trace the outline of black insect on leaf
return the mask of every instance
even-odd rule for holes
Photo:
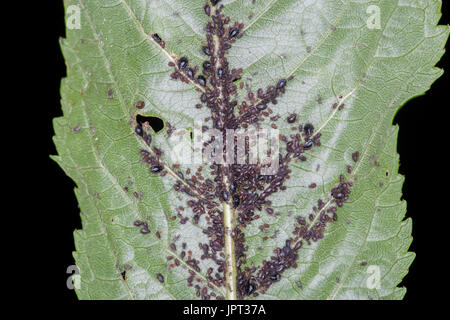
[[[57,162],[77,184],[75,192],[81,208],[83,228],[74,232],[76,249],[74,256],[82,280],[75,293],[82,299],[402,299],[406,289],[397,286],[415,257],[408,249],[411,242],[411,219],[405,219],[406,203],[400,199],[403,177],[398,174],[397,127],[391,126],[393,116],[407,100],[426,91],[443,72],[433,67],[442,55],[450,28],[434,24],[440,16],[440,1],[379,1],[372,5],[366,1],[302,0],[270,1],[208,1],[200,3],[189,1],[76,1],[65,0],[66,9],[73,5],[80,9],[80,28],[67,28],[67,38],[60,44],[67,63],[67,76],[61,84],[63,116],[54,120]],[[252,141],[228,146],[221,142],[239,141],[238,132],[253,132],[278,132],[265,142],[271,146],[265,154],[276,166],[251,157]],[[207,156],[200,161],[183,162],[173,154],[179,141],[190,141],[182,156],[196,150]],[[245,156],[243,162],[226,162],[227,151],[237,156],[241,150]],[[159,119],[162,128],[156,129],[151,119]],[[206,139],[211,129],[219,135]]]

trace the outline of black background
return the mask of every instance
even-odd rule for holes
[[[441,273],[445,273],[445,266],[440,270],[435,269],[441,259],[439,251],[445,242],[444,235],[440,231],[442,227],[439,222],[448,213],[437,194],[438,183],[445,178],[438,168],[445,163],[446,156],[436,148],[448,147],[447,122],[442,114],[449,106],[446,99],[449,87],[449,76],[447,72],[434,83],[426,95],[415,98],[402,107],[393,121],[400,126],[398,148],[400,156],[400,173],[406,177],[403,189],[403,197],[407,202],[407,216],[413,219],[413,240],[410,250],[417,254],[409,271],[401,284],[407,287],[407,292],[403,303],[413,303],[434,298],[439,293],[434,290],[441,285]],[[75,293],[66,287],[66,268],[75,263],[71,253],[74,251],[73,230],[81,227],[78,206],[73,190],[75,186],[72,180],[68,178],[55,162],[47,158],[48,180],[46,192],[49,197],[46,210],[57,226],[51,229],[50,250],[55,253],[52,257],[50,277],[55,284],[53,291],[54,297],[69,304],[74,303],[78,304]],[[54,133],[52,126],[52,118],[62,116],[59,91],[61,78],[65,76],[65,65],[59,46],[58,39],[65,36],[63,1],[57,1],[51,12],[52,32],[50,56],[55,69],[52,79],[51,104],[46,105],[47,150],[46,154],[57,154],[52,139]],[[449,70],[448,55],[444,56],[437,66]],[[441,19],[440,24],[449,24],[448,16]],[[443,9],[450,7],[448,3],[443,3]]]

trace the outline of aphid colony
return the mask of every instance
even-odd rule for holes
[[[180,253],[174,241],[168,248],[174,253],[166,258],[171,268],[179,267],[181,261],[188,266],[187,285],[195,287],[197,297],[223,299],[213,288],[225,288],[226,258],[224,252],[225,237],[223,203],[229,204],[234,210],[236,224],[232,230],[237,271],[237,297],[254,296],[267,291],[271,284],[280,280],[283,272],[288,269],[297,267],[298,252],[304,243],[323,238],[326,224],[337,220],[337,209],[349,198],[351,183],[341,176],[338,185],[330,191],[330,198],[327,204],[320,199],[307,220],[301,216],[296,218],[292,238],[286,239],[284,247],[274,249],[274,256],[264,261],[261,266],[247,267],[244,229],[263,214],[275,215],[270,196],[286,189],[285,183],[290,177],[289,164],[293,161],[307,161],[306,153],[320,146],[321,132],[315,133],[314,125],[310,123],[299,124],[297,114],[290,114],[285,120],[296,131],[288,136],[282,135],[278,138],[284,143],[284,148],[279,154],[279,169],[274,175],[262,175],[262,163],[252,164],[209,164],[207,168],[201,167],[192,174],[188,168],[184,173],[176,165],[169,170],[177,175],[173,190],[186,194],[190,198],[185,205],[192,210],[193,216],[183,216],[184,206],[178,207],[173,218],[184,224],[188,221],[196,225],[204,218],[208,226],[202,232],[208,236],[209,242],[197,244],[202,253],[200,260],[210,259],[217,265],[217,269],[200,270],[198,259],[192,257],[192,251],[186,252],[186,243],[182,244]],[[255,93],[248,87],[247,101],[237,102],[237,82],[243,88],[244,84],[241,80],[242,69],[231,69],[225,56],[233,43],[243,35],[243,23],[230,24],[230,19],[221,13],[222,6],[217,0],[207,2],[202,9],[210,19],[205,28],[207,42],[200,48],[206,58],[201,67],[191,65],[188,58],[183,56],[168,64],[173,68],[172,79],[195,84],[200,95],[200,103],[196,107],[207,106],[212,115],[204,120],[211,123],[211,127],[222,132],[225,140],[225,129],[237,129],[252,126],[257,128],[268,118],[271,122],[274,129],[280,116],[274,114],[268,104],[277,105],[277,99],[283,95],[292,77],[281,79],[264,90],[260,87]],[[149,150],[141,150],[142,160],[149,168],[151,174],[167,174],[161,151],[152,145],[152,139],[142,124],[137,124],[134,131],[148,144]],[[136,221],[135,225],[143,235],[151,232],[146,222]],[[154,33],[150,37],[164,49],[165,43],[158,34]],[[202,171],[208,169],[212,179],[203,177]],[[140,100],[135,107],[141,109],[146,105]],[[164,277],[160,273],[155,276],[163,284]],[[359,153],[352,154],[353,161],[357,162]],[[314,189],[317,184],[311,183],[308,188]],[[168,125],[169,131],[174,129]]]

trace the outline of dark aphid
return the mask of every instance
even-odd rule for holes
[[[144,224],[144,222],[142,221],[136,220],[136,222],[135,220],[133,224],[136,226],[140,226]]]
[[[336,222],[338,218],[336,213],[333,213],[332,221],[333,220],[335,222]]]
[[[206,80],[204,76],[200,75],[197,77],[197,79],[198,83],[203,86],[207,85],[206,84]]]
[[[234,194],[236,190],[236,188],[237,186],[235,181],[232,181],[230,185],[230,193]]]
[[[212,5],[214,6],[221,0],[210,0]]]
[[[211,56],[212,53],[209,47],[207,46],[203,46],[202,49],[203,53],[209,56]]]
[[[279,281],[281,277],[280,274],[276,274],[271,276],[270,275],[270,280],[275,281]]]
[[[139,124],[137,124],[135,128],[135,130],[136,134],[137,134],[142,137],[143,135],[143,130],[141,125]]]
[[[303,129],[304,131],[307,136],[311,136],[314,130],[314,126],[312,124],[308,123],[306,124],[305,125]]]
[[[153,165],[150,169],[151,172],[154,173],[158,173],[163,170],[163,167],[159,165]]]
[[[152,136],[151,135],[147,135],[146,139],[145,137],[144,140],[149,146],[151,144],[152,140]]]
[[[354,162],[357,162],[359,157],[359,151],[356,151],[356,152],[352,154],[352,158]]]
[[[296,243],[294,247],[294,251],[295,251],[299,250],[302,246],[303,242],[302,244],[302,241],[300,241]]]
[[[304,149],[306,150],[310,149],[313,145],[314,144],[313,140],[308,140],[303,146]]]
[[[262,103],[257,105],[256,106],[257,110],[261,111],[267,108],[267,105]]]
[[[227,191],[226,190],[222,190],[221,194],[223,201],[228,202],[229,200],[229,195]]]
[[[290,239],[287,239],[285,243],[285,247],[287,248],[291,248],[290,247],[291,242]]]
[[[225,72],[223,68],[221,66],[219,69],[218,67],[217,73],[219,78],[222,79],[223,76]]]
[[[240,199],[239,195],[235,194],[233,197],[233,207],[236,208],[238,207],[240,203]]]
[[[158,281],[162,283],[164,283],[164,278],[162,274],[158,273],[157,276]]]
[[[210,7],[207,3],[204,7],[204,11],[207,16],[210,16]]]
[[[146,106],[145,105],[144,101],[138,101],[135,105],[136,108],[138,109],[142,109]]]
[[[192,68],[188,68],[186,71],[186,75],[191,79],[193,79],[194,75],[194,72]]]
[[[246,293],[248,296],[252,294],[253,293],[255,289],[255,285],[253,283],[249,282],[248,287],[247,285]]]
[[[145,234],[151,233],[150,232],[150,230],[146,227],[142,228],[140,231],[140,233]]]
[[[277,85],[277,89],[281,89],[284,88],[287,82],[286,79],[282,79],[278,81]]]
[[[155,41],[159,44],[161,44],[162,40],[158,34],[157,33],[153,33],[155,34],[152,34],[152,37],[154,40]]]
[[[178,68],[181,70],[185,69],[187,67],[188,63],[188,59],[186,57],[182,57],[178,62]]]
[[[290,123],[292,123],[296,121],[297,117],[297,116],[296,114],[292,114],[287,118],[287,122]]]
[[[204,69],[210,69],[212,65],[211,64],[209,61],[204,61],[202,65]]]
[[[239,28],[235,27],[236,28],[232,28],[229,33],[229,37],[227,38],[231,39],[235,37],[239,34],[240,30]]]

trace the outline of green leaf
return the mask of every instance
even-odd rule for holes
[[[255,210],[259,217],[242,229],[248,249],[241,269],[227,267],[240,276],[245,266],[259,268],[292,236],[299,217],[307,218],[313,213],[314,223],[320,216],[312,210],[321,198],[329,208],[333,205],[332,189],[339,185],[340,174],[353,183],[349,199],[337,211],[338,221],[327,224],[322,240],[304,241],[296,260],[297,268],[289,267],[265,291],[261,286],[247,299],[402,299],[407,289],[398,287],[414,258],[414,253],[408,251],[411,241],[412,219],[405,219],[406,203],[400,199],[403,177],[398,174],[399,159],[396,149],[398,127],[392,125],[393,116],[406,101],[425,92],[443,72],[435,67],[442,54],[449,32],[448,26],[438,26],[442,1],[432,0],[285,0],[281,1],[223,0],[223,15],[245,25],[226,55],[230,68],[243,69],[238,85],[238,103],[247,99],[247,89],[256,92],[291,76],[285,91],[270,108],[281,119],[275,122],[282,135],[297,133],[285,119],[291,114],[297,114],[295,125],[310,123],[321,133],[320,144],[305,153],[307,160],[289,162],[290,178],[285,181],[286,190],[268,196],[275,214]],[[209,282],[208,295],[233,298],[227,287],[208,278],[208,267],[218,273],[218,265],[210,259],[201,259],[200,243],[209,243],[210,239],[204,232],[210,225],[203,214],[195,224],[193,210],[186,203],[194,197],[173,190],[175,179],[170,175],[152,174],[141,160],[140,150],[148,148],[135,132],[136,114],[162,118],[166,126],[160,133],[151,132],[153,144],[162,150],[167,172],[176,165],[167,156],[174,145],[167,132],[168,122],[176,128],[192,130],[195,121],[211,116],[211,109],[204,106],[198,110],[202,86],[192,81],[184,82],[170,79],[174,68],[168,65],[183,56],[189,57],[189,66],[201,66],[206,57],[200,49],[206,42],[205,26],[211,18],[204,14],[204,1],[180,0],[66,0],[67,37],[60,42],[67,66],[67,75],[61,86],[63,117],[54,119],[55,141],[58,155],[52,157],[77,184],[75,191],[81,209],[82,229],[74,232],[76,249],[74,256],[82,280],[76,292],[80,299],[198,299],[197,289],[186,282],[193,273],[202,288]],[[225,203],[216,207],[230,216],[242,214]],[[150,234],[141,234],[134,221],[147,221]],[[200,272],[188,263],[189,250],[199,262]],[[226,258],[236,262],[235,250],[225,250]],[[161,47],[150,35],[156,32],[166,45]],[[188,168],[195,174],[198,165],[180,166],[185,175]],[[204,177],[214,179],[207,165],[202,165]],[[267,118],[259,124],[268,129],[273,122]],[[145,107],[140,110],[135,107],[136,101],[145,101]],[[73,27],[78,8],[80,28]],[[360,155],[356,164],[351,157],[357,150]],[[190,220],[181,225],[178,214]],[[379,28],[375,25],[378,11],[380,20]],[[181,266],[171,266],[177,258]],[[229,283],[239,292],[239,284]],[[332,108],[336,102],[344,108]]]

